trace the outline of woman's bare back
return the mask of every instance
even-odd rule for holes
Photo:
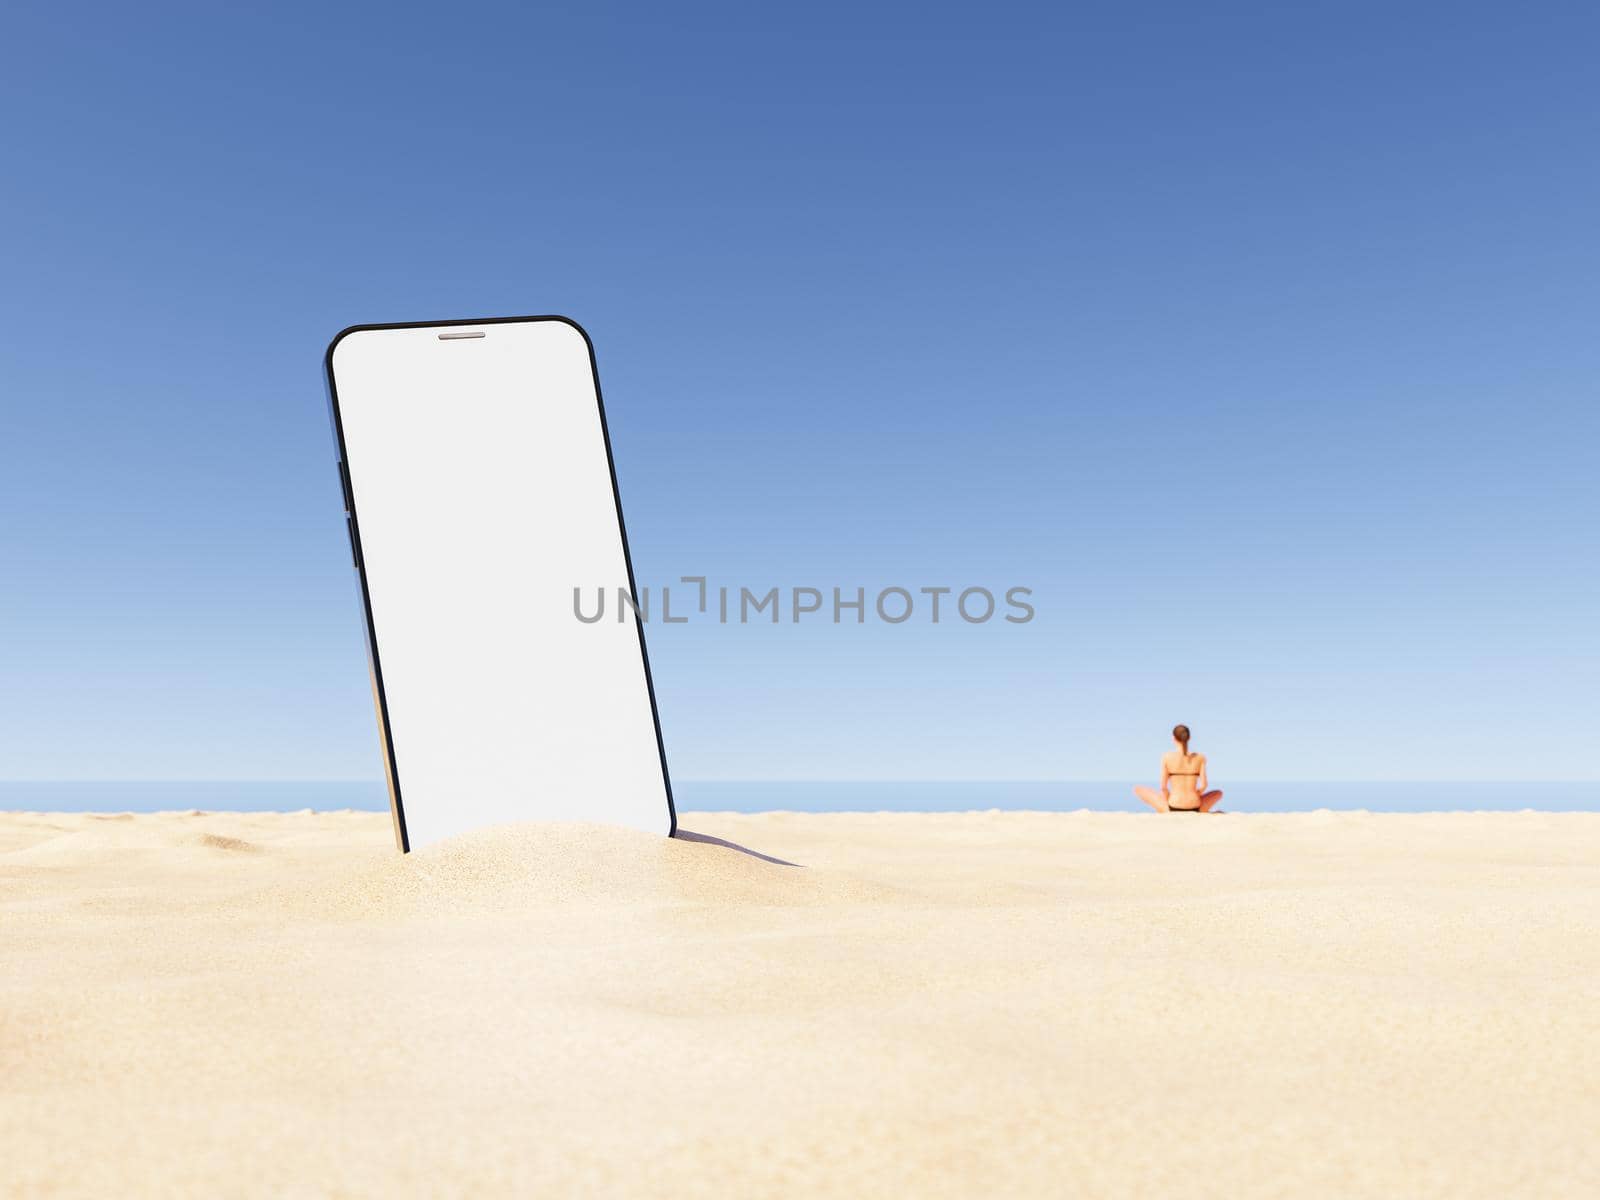
[[[1163,773],[1168,777],[1169,807],[1177,809],[1198,809],[1201,802],[1199,782],[1204,776],[1206,763],[1205,756],[1199,753],[1187,754],[1177,751],[1165,753],[1162,760]]]

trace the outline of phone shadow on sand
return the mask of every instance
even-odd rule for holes
[[[673,835],[677,839],[687,841],[714,845],[736,851],[775,865],[803,868],[803,865],[762,853],[722,838],[679,828]]]

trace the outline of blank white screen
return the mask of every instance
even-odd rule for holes
[[[412,848],[482,825],[535,819],[603,821],[666,833],[672,822],[636,620],[630,610],[617,621],[617,588],[627,589],[626,565],[588,345],[576,327],[556,319],[464,327],[356,330],[336,342],[331,361],[406,831]],[[579,623],[573,612],[573,588],[583,588],[586,613],[593,614],[595,588],[607,590],[607,617],[597,624]],[[482,330],[483,338],[441,340],[438,334]]]

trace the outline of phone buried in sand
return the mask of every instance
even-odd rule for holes
[[[364,611],[371,677],[398,844],[405,851],[481,826],[527,820],[595,821],[671,834],[675,819],[641,622],[625,603],[596,623],[577,620],[574,591],[636,594],[592,347],[582,328],[562,317],[529,317],[353,327],[335,337],[324,360],[350,543]]]

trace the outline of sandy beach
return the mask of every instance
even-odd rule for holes
[[[586,827],[502,828],[400,858],[385,814],[0,814],[0,1194],[24,1196],[831,1196],[966,1197],[1593,1196],[1600,1187],[1600,814],[1243,815],[996,814],[683,815],[682,827],[761,852]]]

